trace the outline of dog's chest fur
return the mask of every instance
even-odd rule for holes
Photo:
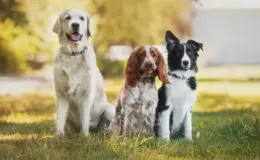
[[[184,103],[192,105],[190,107],[195,103],[196,99],[196,86],[193,81],[195,81],[196,80],[191,78],[187,79],[181,79],[170,76],[169,77],[170,84],[166,84],[166,93],[167,99],[168,99],[166,103],[168,103],[167,106],[173,104],[174,108],[178,109],[176,108],[179,106],[183,106]],[[179,108],[182,109],[186,110],[186,108]],[[174,105],[175,104],[177,105]]]
[[[140,127],[144,125],[152,125],[152,119],[154,115],[156,105],[158,101],[157,90],[155,85],[149,83],[145,84],[141,83],[137,83],[137,87],[129,89],[129,88],[124,90],[123,92],[122,103],[127,105],[122,105],[125,106],[129,106],[123,110],[127,110],[126,113],[128,117],[129,121],[129,124],[128,124],[131,128]]]
[[[88,87],[86,82],[88,79],[91,70],[86,69],[86,63],[84,55],[72,56],[60,54],[59,61],[55,64],[60,66],[61,70],[58,70],[58,72],[62,72],[62,75],[58,81],[59,81],[60,87],[61,87],[65,88],[63,89],[66,95],[70,97],[77,97],[81,98],[85,95],[86,87]]]
[[[169,128],[173,135],[174,134],[179,130],[184,122],[185,116],[189,113],[190,113],[194,104],[196,100],[196,79],[193,77],[183,79],[181,78],[177,78],[173,76],[168,77],[170,84],[163,84],[163,85],[159,90],[159,102],[156,110],[157,114],[156,127],[159,123],[159,125],[165,125],[165,123],[169,123],[170,119],[170,128]],[[158,116],[163,112],[168,112],[169,115],[171,115],[169,119],[166,119],[162,121],[159,121]],[[156,134],[159,133],[157,129]]]
[[[128,94],[131,94],[132,98],[133,96],[134,101],[142,103],[141,102],[147,103],[151,101],[156,97],[154,93],[156,92],[156,88],[155,88],[154,84],[148,83],[145,84],[140,82],[136,85],[138,86],[129,90]]]

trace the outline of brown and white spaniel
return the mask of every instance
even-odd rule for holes
[[[130,55],[127,64],[125,71],[126,79],[125,84],[120,93],[118,97],[117,104],[117,112],[119,128],[121,135],[125,134],[126,130],[133,132],[153,133],[153,128],[155,116],[155,112],[158,100],[157,89],[155,84],[155,80],[156,76],[164,83],[168,83],[166,67],[162,53],[160,53],[158,49],[154,47],[141,46],[134,49]]]

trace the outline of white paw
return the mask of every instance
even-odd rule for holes
[[[200,137],[200,132],[197,132],[196,136],[195,136],[198,140]]]
[[[161,139],[165,141],[170,141],[170,136],[162,136]]]
[[[187,138],[190,142],[194,142],[193,141],[192,137],[188,138]]]
[[[60,131],[56,131],[56,133],[52,136],[55,138],[61,137],[64,136],[64,132]]]
[[[89,135],[89,131],[84,131],[82,132],[85,137],[88,137]]]
[[[160,139],[167,141],[170,141],[170,133],[166,131],[164,131],[160,133],[161,137],[160,135]]]
[[[118,126],[116,122],[114,124],[113,122],[108,126],[107,131],[107,132],[111,133],[115,133],[116,132],[118,128],[117,129]]]

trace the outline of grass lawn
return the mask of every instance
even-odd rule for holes
[[[124,138],[106,134],[92,135],[86,138],[79,135],[72,137],[52,140],[52,135],[55,129],[55,107],[53,94],[48,95],[36,94],[25,94],[17,96],[8,95],[0,97],[0,159],[54,159],[52,160],[67,159],[106,160],[114,159],[123,160],[142,160],[146,159],[150,160],[177,159],[203,159],[207,160],[214,159],[224,159],[231,160],[236,159],[243,160],[260,159],[260,99],[256,98],[260,92],[257,88],[258,84],[255,84],[239,82],[238,86],[249,86],[256,90],[255,94],[251,95],[242,87],[238,96],[229,96],[234,94],[224,90],[210,89],[218,86],[222,86],[220,82],[203,83],[200,84],[201,88],[196,106],[194,108],[193,121],[194,131],[194,142],[190,143],[183,140],[175,141],[171,143],[167,143],[160,141],[156,141],[151,137],[144,137],[136,135],[130,135]],[[106,90],[110,101],[114,102],[115,98],[123,83],[122,79],[110,79],[106,81]],[[239,90],[235,83],[233,88]],[[230,90],[233,90],[231,86]]]

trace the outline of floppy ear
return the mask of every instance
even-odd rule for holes
[[[158,76],[161,81],[166,84],[167,83],[169,83],[168,78],[166,66],[162,53],[158,50],[156,48],[156,50],[158,57],[157,62],[157,66]]]
[[[137,82],[141,76],[140,69],[140,65],[138,60],[138,56],[137,55],[142,48],[141,47],[137,47],[139,48],[134,49],[130,55],[129,60],[128,58],[127,65],[125,70],[126,80],[126,84],[130,86],[131,87],[135,87],[137,84]]]
[[[199,43],[193,40],[188,40],[186,43],[190,45],[195,52],[196,50],[196,52],[200,50],[200,49],[203,50],[203,44],[201,43]]]
[[[59,35],[60,35],[61,31],[61,21],[60,23],[61,19],[60,21],[60,15],[56,20],[56,21],[53,27],[53,32]]]
[[[55,23],[53,27],[53,32],[59,35],[60,35],[62,30],[61,25],[61,19],[64,15],[65,17],[65,13],[66,15],[67,13],[70,9],[68,9],[66,10],[61,13],[60,14]]]
[[[92,24],[90,20],[90,17],[88,13],[86,13],[87,21],[87,27],[86,36],[88,37],[92,37]]]
[[[179,39],[169,30],[167,30],[165,35],[165,39],[166,43],[170,45],[171,47],[172,48],[176,46],[176,45],[180,43]]]

